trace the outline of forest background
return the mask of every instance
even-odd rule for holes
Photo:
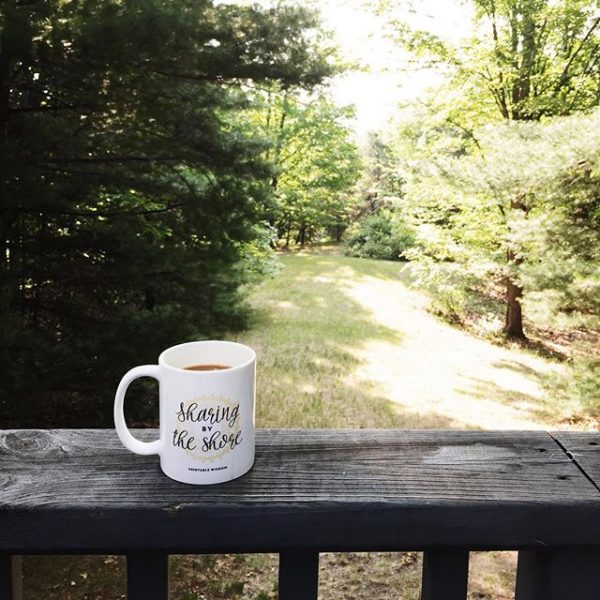
[[[113,385],[130,365],[154,361],[161,349],[184,340],[219,336],[246,326],[249,312],[244,300],[253,281],[277,274],[275,251],[329,241],[342,244],[354,256],[410,261],[414,284],[430,292],[432,310],[446,319],[502,343],[508,339],[568,361],[567,375],[552,384],[556,392],[580,400],[580,411],[596,416],[600,410],[598,340],[600,300],[600,13],[593,0],[469,0],[472,24],[451,40],[408,24],[397,4],[383,0],[363,8],[384,18],[385,28],[379,33],[410,54],[414,69],[436,69],[439,77],[426,97],[394,111],[384,128],[358,140],[352,129],[353,107],[335,103],[327,82],[344,70],[362,68],[343,56],[313,10],[292,5],[260,6],[183,0],[135,2],[5,0],[0,11],[0,329],[1,423],[9,425],[110,425]]]

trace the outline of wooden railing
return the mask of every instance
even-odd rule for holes
[[[255,468],[239,480],[215,486],[190,486],[170,480],[161,473],[157,458],[132,455],[122,447],[113,431],[89,430],[0,431],[0,599],[9,599],[18,582],[11,575],[11,556],[31,553],[126,554],[129,600],[162,600],[168,597],[168,554],[279,552],[279,595],[282,600],[309,600],[317,598],[319,552],[423,550],[422,600],[462,600],[466,599],[469,550],[519,550],[516,600],[599,600],[600,587],[600,434],[525,432],[259,430]],[[136,432],[141,439],[156,439],[156,431]]]

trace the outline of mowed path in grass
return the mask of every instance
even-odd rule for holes
[[[256,313],[251,328],[236,338],[255,348],[258,354],[257,425],[262,427],[405,428],[446,428],[525,429],[556,427],[565,416],[543,386],[543,381],[564,366],[515,347],[500,347],[445,323],[427,312],[427,297],[409,287],[409,267],[401,263],[350,258],[332,254],[299,254],[281,255],[282,268],[277,276],[264,282],[252,292],[251,303]]]

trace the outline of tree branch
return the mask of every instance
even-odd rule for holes
[[[569,71],[575,59],[589,39],[594,31],[600,23],[600,17],[597,17],[586,34],[575,51],[571,55],[561,74],[555,87],[555,91],[557,92],[565,85],[569,78]]]
[[[41,209],[37,209],[13,208],[12,211],[21,214],[40,215],[40,213],[47,215],[56,215],[78,217],[104,217],[127,216],[142,216],[165,213],[185,206],[188,202],[180,202],[178,203],[172,203],[165,207],[154,209],[138,209],[117,211],[69,210],[49,210],[45,208]]]
[[[84,108],[88,109],[90,108],[95,109],[104,108],[99,105],[82,104],[80,105],[64,105],[60,105],[46,106],[24,107],[14,108],[9,108],[9,113],[23,113],[46,112],[52,112],[64,110],[74,110]]]

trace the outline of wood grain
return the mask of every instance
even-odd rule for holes
[[[598,489],[600,489],[600,432],[557,432],[552,434],[561,445],[565,451],[595,484]]]
[[[257,456],[255,466],[247,475],[235,481],[214,486],[191,486],[170,480],[160,472],[158,457],[135,456],[123,448],[112,430],[0,431],[0,549],[16,553],[41,552],[85,552],[154,550],[167,552],[393,550],[457,547],[476,549],[533,548],[538,546],[595,544],[600,538],[600,493],[550,435],[544,432],[265,430],[257,432]],[[157,431],[136,431],[141,440],[157,439]]]

